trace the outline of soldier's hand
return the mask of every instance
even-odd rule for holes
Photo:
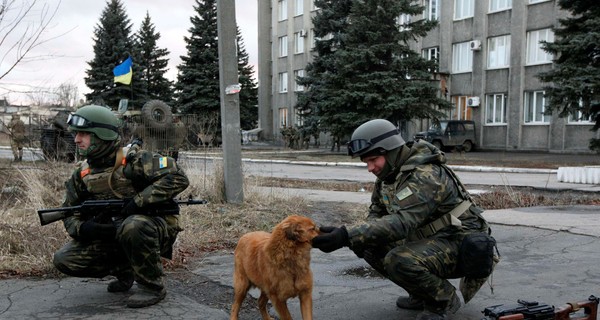
[[[128,203],[123,207],[121,211],[121,215],[126,216],[128,216],[141,213],[142,211],[143,210],[139,207],[137,205],[133,199],[130,199]]]
[[[84,240],[113,240],[116,235],[116,227],[112,224],[98,223],[92,220],[88,220],[81,224],[79,231],[79,236]]]
[[[345,226],[340,227],[324,226],[320,228],[321,234],[312,239],[312,246],[321,250],[322,251],[327,253],[332,252],[345,246],[349,246],[349,242],[348,233]]]

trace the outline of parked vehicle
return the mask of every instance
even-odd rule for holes
[[[476,138],[475,125],[474,121],[462,120],[440,120],[439,123],[433,123],[427,131],[419,132],[414,136],[414,140],[424,139],[442,150],[450,148],[456,148],[461,151],[468,152],[472,151],[476,146]]]

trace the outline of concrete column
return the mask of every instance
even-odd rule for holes
[[[241,159],[241,137],[240,128],[239,95],[240,85],[238,79],[238,71],[235,10],[235,0],[217,0],[217,10],[219,66],[221,108],[221,116],[223,148],[225,193],[226,201],[230,203],[243,203],[243,181]]]

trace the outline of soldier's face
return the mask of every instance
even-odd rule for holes
[[[91,143],[91,134],[90,132],[78,131],[75,136],[74,142],[75,142],[78,148],[82,150],[86,150],[90,147]]]
[[[386,162],[385,157],[384,155],[373,155],[375,156],[370,156],[361,158],[361,161],[367,164],[367,168],[370,173],[373,173],[376,177],[380,174],[384,167]]]

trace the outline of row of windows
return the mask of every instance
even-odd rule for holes
[[[541,41],[554,42],[554,32],[550,29],[543,29],[527,32],[526,57],[526,65],[534,65],[552,63],[553,56],[542,49]],[[486,65],[488,69],[508,68],[510,65],[511,39],[510,35],[487,38],[487,58]],[[452,49],[452,64],[451,73],[459,73],[472,72],[473,64],[473,51],[480,49],[472,47],[479,45],[474,40],[465,42],[453,44]],[[433,48],[427,48],[422,51],[422,56],[427,59],[439,59],[439,49],[435,47]]]
[[[454,5],[454,20],[460,20],[474,17],[474,10],[475,0],[455,0]],[[495,12],[512,9],[512,0],[489,0],[489,12]],[[432,5],[439,5],[439,0],[425,0],[426,4]],[[548,1],[552,0],[528,0],[528,4],[534,4]],[[430,20],[432,18],[429,16]]]
[[[544,96],[544,91],[529,91],[524,92],[523,111],[523,123],[530,124],[545,124],[550,122],[552,116],[544,115],[545,110],[546,100]],[[503,93],[494,93],[485,96],[485,107],[484,114],[485,118],[484,123],[488,125],[503,125],[507,123],[507,94]],[[472,113],[471,109],[468,105],[468,101],[469,97],[465,96],[453,96],[452,101],[454,108],[448,112],[447,119],[468,120],[472,120]],[[575,116],[571,114],[568,119],[568,123],[573,123],[592,124],[592,117],[582,117],[582,113]]]
[[[304,41],[307,36],[306,30],[301,30],[294,33],[294,54],[304,53]],[[286,57],[288,54],[288,35],[278,37],[279,57]],[[314,48],[314,42],[312,46]]]
[[[279,93],[284,93],[288,92],[288,72],[281,72],[278,76],[279,89]],[[294,76],[293,80],[294,82],[294,91],[304,91],[304,87],[297,82],[298,77],[304,77],[304,69],[294,70]]]
[[[544,114],[545,108],[545,102],[544,91],[532,91],[524,93],[524,115],[523,122],[527,124],[545,124],[550,122],[550,116]],[[492,94],[486,95],[485,110],[485,124],[490,125],[505,125],[507,122],[507,95],[503,93]],[[466,120],[472,120],[472,108],[468,107],[468,96],[455,96],[451,99],[455,107],[447,113],[447,119]],[[571,115],[568,118],[568,122],[572,124],[579,123],[593,125],[592,116],[584,118],[580,112],[577,116]],[[278,112],[279,118],[279,123],[281,128],[285,127],[289,125],[287,108],[279,108]],[[302,126],[302,117],[297,116],[295,126]]]
[[[287,20],[288,18],[288,0],[279,0],[278,3],[278,20],[280,21]],[[294,16],[300,16],[300,15],[304,14],[304,0],[292,0],[295,2],[294,9]],[[314,4],[314,0],[311,0],[310,3],[311,10],[315,10],[316,8]]]
[[[473,17],[475,0],[454,0],[454,20],[460,20]],[[439,16],[441,0],[422,0],[424,8],[423,17],[430,20],[437,20]],[[489,12],[495,12],[512,9],[512,0],[489,0]],[[278,20],[283,21],[288,19],[288,0],[278,0]],[[304,14],[304,0],[292,0],[295,2],[294,9],[294,15],[297,16]],[[528,0],[529,5],[552,0]],[[314,0],[310,0],[310,4],[311,10],[317,10],[314,4]]]

